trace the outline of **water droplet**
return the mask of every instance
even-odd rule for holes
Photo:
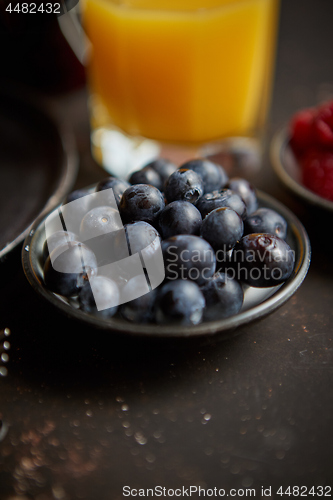
[[[134,437],[137,443],[141,445],[145,445],[147,442],[147,438],[140,432],[138,432],[134,434]]]
[[[280,460],[284,459],[285,455],[285,452],[282,450],[280,450],[276,452],[276,458]]]
[[[129,410],[129,406],[127,404],[123,404],[121,407],[121,410],[124,411],[128,411]]]
[[[156,458],[153,454],[148,454],[146,457],[146,459],[148,463],[152,463],[155,462]]]
[[[203,420],[208,421],[211,419],[211,414],[207,413],[203,416]]]
[[[4,330],[4,334],[5,336],[9,336],[11,334],[11,330],[10,329],[6,327]]]
[[[8,354],[6,353],[2,353],[1,358],[1,359],[4,363],[8,362],[9,358]]]
[[[33,236],[35,231],[33,230],[35,229],[32,229],[29,234],[31,236]]]
[[[10,343],[7,341],[6,340],[3,344],[3,348],[6,350],[9,350],[10,348]]]
[[[93,413],[91,410],[87,410],[86,413],[87,416],[90,417],[94,414]]]
[[[25,249],[25,251],[29,252],[30,248],[29,244],[28,246],[27,244],[24,249]]]
[[[5,367],[0,367],[0,376],[7,376],[8,372],[7,368]]]
[[[249,476],[245,476],[242,480],[241,482],[242,486],[246,487],[250,487],[253,483],[253,478]]]

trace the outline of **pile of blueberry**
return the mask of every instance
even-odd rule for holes
[[[67,222],[74,216],[70,232],[66,227],[49,236],[44,246],[43,257],[44,280],[47,288],[76,304],[83,311],[107,318],[118,316],[132,322],[147,323],[193,325],[234,315],[240,311],[244,297],[244,286],[269,287],[281,284],[293,274],[294,254],[286,242],[287,223],[281,215],[269,208],[259,208],[255,189],[246,179],[229,177],[221,166],[206,159],[194,159],[185,163],[178,168],[168,160],[159,158],[131,175],[127,182],[110,176],[95,186],[95,193],[106,191],[102,207],[90,195],[92,190],[77,190],[68,196],[62,208]],[[136,274],[125,253],[141,258],[141,274]],[[112,274],[105,275],[99,271],[107,268],[112,259]],[[162,266],[153,268],[157,255],[163,256]],[[66,215],[65,211],[68,206],[76,207]],[[76,204],[70,204],[75,200],[81,200]]]

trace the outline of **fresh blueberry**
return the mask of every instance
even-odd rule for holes
[[[202,221],[201,215],[199,211],[192,203],[178,200],[170,203],[162,210],[159,219],[159,228],[163,238],[165,239],[178,234],[191,234],[198,235]]]
[[[194,171],[199,174],[203,181],[204,194],[212,191],[222,189],[228,181],[228,177],[224,169],[219,165],[207,159],[195,159],[188,161],[180,166],[180,169],[190,169]]]
[[[80,232],[79,231],[81,221],[85,214],[90,210],[91,206],[92,198],[91,194],[88,190],[84,189],[80,189],[74,191],[68,195],[61,208],[61,212],[64,223],[64,230],[76,233]]]
[[[87,213],[83,218],[80,227],[80,240],[86,241],[97,236],[101,235],[115,232],[123,227],[121,219],[118,210],[108,206],[102,206],[94,208]]]
[[[162,194],[158,189],[153,186],[142,184],[139,184],[128,187],[123,194],[119,207],[120,213],[124,223],[132,222],[141,220],[153,225],[156,223],[160,213],[165,205],[164,199]]]
[[[195,203],[202,196],[203,192],[203,181],[200,175],[192,170],[186,169],[178,169],[170,176],[166,182],[165,187],[164,193],[168,203],[178,200],[189,201],[187,202]]]
[[[96,192],[104,191],[112,188],[115,200],[118,207],[123,193],[130,185],[129,183],[125,181],[112,176],[99,182],[96,187]],[[110,202],[108,203],[106,198],[105,203],[103,199],[103,204],[113,206],[113,198],[110,194]]]
[[[44,280],[47,287],[54,292],[67,297],[76,295],[79,291],[89,279],[97,274],[97,263],[95,255],[92,250],[82,243],[76,242],[71,242],[54,249],[47,259],[44,268]]]
[[[44,262],[52,251],[56,248],[64,244],[68,243],[72,241],[78,241],[78,236],[74,233],[66,231],[57,231],[50,235],[45,241],[43,247],[43,260]]]
[[[89,190],[85,189],[78,189],[74,191],[73,191],[67,195],[64,204],[66,204],[76,200],[79,199],[83,198],[90,194]]]
[[[129,179],[129,183],[133,185],[138,184],[148,184],[153,186],[162,191],[163,189],[163,182],[161,177],[158,172],[151,167],[147,166],[139,170],[134,172],[130,175]]]
[[[196,205],[199,210],[201,214],[203,219],[214,209],[223,207],[230,208],[237,212],[240,217],[244,219],[246,215],[246,207],[244,202],[240,196],[236,193],[229,189],[223,189],[219,191],[216,190],[210,193],[205,194],[204,196],[200,198]]]
[[[229,180],[226,187],[230,189],[239,195],[243,200],[246,206],[247,211],[247,215],[252,214],[258,207],[258,202],[255,189],[253,185],[247,180],[242,178],[234,177]]]
[[[260,208],[245,219],[244,224],[244,234],[259,233],[269,233],[274,234],[280,238],[285,239],[287,235],[287,222],[280,214],[273,210],[268,208]]]
[[[273,234],[265,233],[254,233],[243,237],[240,241],[234,248],[232,254],[232,262],[235,278],[248,284],[254,287],[271,287],[282,283],[290,277],[294,268],[294,253],[286,242]]]
[[[146,222],[142,221],[136,221],[138,222],[131,223],[124,226],[125,228],[130,255],[138,253],[141,251],[145,251],[145,255],[154,254],[160,246],[161,237],[156,229],[152,226]]]
[[[88,281],[80,290],[78,296],[80,307],[80,309],[88,313],[95,314],[101,317],[109,318],[113,316],[117,311],[119,303],[119,292],[117,284],[110,279],[104,276],[95,276]]]
[[[243,302],[243,290],[240,283],[226,273],[217,273],[200,288],[205,298],[206,303],[206,307],[204,311],[204,319],[208,321],[212,321],[226,318],[237,314],[241,309]]]
[[[216,267],[216,259],[214,251],[210,244],[200,237],[192,235],[177,235],[162,241],[162,249],[164,261],[166,278],[170,280],[183,279],[188,279],[197,282],[199,285],[204,283],[206,279],[214,275]]]
[[[202,320],[205,303],[204,297],[198,286],[193,282],[185,280],[176,280],[163,285],[159,291],[156,303],[156,321],[161,324],[176,323],[183,325],[194,325],[199,324]]]
[[[176,170],[177,170],[177,166],[174,163],[167,159],[163,158],[159,158],[157,159],[152,161],[147,164],[146,163],[146,167],[149,167],[156,171],[160,176],[162,180],[163,188],[165,183],[171,174]]]
[[[146,279],[141,275],[139,275],[130,279],[123,289],[122,294],[122,300],[123,304],[120,308],[120,313],[122,317],[131,322],[142,323],[148,323],[154,321],[154,307],[157,291],[156,289],[150,291]],[[141,293],[140,296],[131,300],[130,297],[136,296]]]
[[[208,214],[202,223],[200,233],[203,238],[208,241],[216,252],[220,251],[227,252],[234,247],[243,235],[244,226],[241,217],[232,209],[223,207],[214,210]]]

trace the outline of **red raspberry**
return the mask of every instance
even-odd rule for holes
[[[301,164],[303,171],[303,182],[305,186],[320,196],[329,200],[333,201],[333,152],[314,149],[311,149],[305,153],[301,160]]]
[[[295,113],[290,123],[290,136],[291,138],[290,143],[296,155],[299,156],[308,148],[314,145],[313,130],[313,124],[316,113],[316,110],[313,108],[308,108]]]
[[[333,148],[333,101],[326,103],[319,108],[317,115],[314,120],[313,126],[313,130],[314,136],[316,142],[319,146]]]

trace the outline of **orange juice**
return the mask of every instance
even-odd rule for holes
[[[83,15],[84,27],[92,45],[92,55],[89,65],[89,75],[91,87],[101,100],[111,122],[127,133],[164,141],[198,143],[233,136],[250,135],[258,126],[258,121],[263,118],[268,104],[278,5],[278,0],[86,0]]]

